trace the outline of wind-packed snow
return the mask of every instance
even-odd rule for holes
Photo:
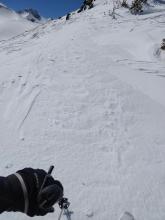
[[[63,19],[49,22],[14,38],[0,43],[0,150],[1,160],[0,173],[5,176],[21,168],[29,167],[48,169],[51,164],[55,165],[54,177],[62,181],[65,189],[65,195],[71,202],[70,210],[74,212],[71,216],[71,220],[117,220],[121,218],[125,220],[131,219],[140,220],[163,220],[165,211],[165,159],[165,53],[159,49],[162,40],[165,36],[164,26],[165,18],[165,5],[156,5],[148,6],[142,15],[132,16],[127,9],[120,8],[115,11],[115,20],[111,15],[113,5],[108,1],[102,1],[96,0],[94,8],[79,14],[73,14],[68,22]],[[20,213],[6,213],[1,215],[0,219],[25,220],[29,218]],[[57,219],[60,211],[56,205],[56,213],[43,217],[37,217],[34,219],[52,220]],[[66,220],[66,215],[61,218]]]

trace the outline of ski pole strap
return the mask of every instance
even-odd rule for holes
[[[28,213],[29,203],[28,194],[26,186],[24,181],[22,177],[19,173],[15,173],[14,175],[16,176],[19,181],[20,182],[24,197],[24,213],[28,214],[26,213]]]

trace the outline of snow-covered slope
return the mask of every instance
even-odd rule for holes
[[[142,15],[136,16],[131,15],[127,9],[120,8],[115,10],[115,19],[112,19],[111,13],[114,5],[110,1],[96,0],[94,8],[79,14],[73,14],[67,23],[64,18],[56,21],[51,21],[13,39],[0,43],[0,58],[1,62],[0,73],[0,158],[1,163],[0,170],[1,175],[6,175],[26,166],[38,167],[48,169],[50,164],[55,164],[55,171],[54,176],[63,182],[65,189],[65,196],[69,197],[71,204],[70,208],[73,212],[71,220],[86,220],[90,219],[99,220],[117,220],[122,216],[127,219],[127,212],[137,220],[160,220],[164,219],[165,177],[165,97],[165,53],[159,49],[161,41],[165,36],[164,26],[165,18],[165,5],[156,5],[148,6]],[[0,219],[25,220],[29,218],[22,214],[10,213],[1,215]],[[45,220],[56,220],[60,211],[57,206],[55,213],[41,218]]]
[[[38,25],[28,21],[27,20],[27,19],[22,18],[19,14],[12,10],[8,8],[4,5],[1,2],[0,4],[0,40],[5,40],[20,34],[28,30],[36,27]]]

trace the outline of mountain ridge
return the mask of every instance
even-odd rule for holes
[[[36,10],[32,9],[26,9],[23,11],[19,11],[19,13],[9,8],[5,5],[1,3],[0,4],[0,40],[5,40],[20,34],[24,32],[34,28],[43,23],[47,22],[47,19],[45,19],[39,15],[39,14]]]

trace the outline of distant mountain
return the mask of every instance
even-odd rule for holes
[[[20,10],[17,12],[9,8],[5,5],[2,3],[0,3],[0,16],[4,16],[9,18],[11,14],[16,16],[16,17],[21,16],[23,18],[28,20],[28,21],[40,23],[46,21],[46,19],[41,16],[37,10],[31,8],[27,9]]]
[[[30,8],[31,9],[26,9],[18,11],[18,15],[19,14],[24,18],[25,18],[30,21],[35,22],[40,22],[44,20],[46,20],[42,17],[41,17],[37,10]]]
[[[18,13],[4,5],[5,4],[0,3],[0,40],[5,40],[15,36],[24,32],[37,26],[39,24],[32,22],[30,22],[29,19],[26,19]]]

